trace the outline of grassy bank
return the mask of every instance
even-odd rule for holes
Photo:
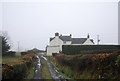
[[[42,73],[41,71],[42,75],[41,74],[42,78],[46,80],[47,81],[47,79],[51,79],[51,81],[52,81],[53,78],[51,77],[49,69],[46,61],[42,58],[41,60],[42,68]],[[54,81],[54,80],[53,79],[53,81]]]

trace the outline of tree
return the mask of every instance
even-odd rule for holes
[[[2,43],[2,45],[0,44],[2,47],[2,54],[4,54],[9,51],[10,47],[10,45],[8,43],[8,39],[7,35],[3,34],[1,36],[0,34],[0,38],[1,42],[0,43]]]

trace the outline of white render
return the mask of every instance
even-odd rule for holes
[[[59,51],[62,51],[62,48],[63,42],[58,36],[54,36],[56,37],[50,42],[50,46],[59,46],[59,50],[60,49]]]
[[[58,53],[62,52],[62,46],[65,45],[94,45],[94,43],[89,39],[89,35],[86,39],[85,37],[86,40],[81,44],[72,44],[72,40],[69,40],[68,41],[60,39],[59,33],[57,33],[57,37],[55,34],[55,37],[51,40],[49,45],[48,45],[46,49],[47,49],[47,54],[48,56],[52,56],[52,53]],[[72,39],[71,36],[67,36],[70,37]]]
[[[47,49],[47,54],[48,56],[52,56],[52,53],[59,53],[60,49],[60,47],[58,46],[48,46]]]
[[[83,44],[84,45],[94,45],[94,43],[90,41],[89,37]]]

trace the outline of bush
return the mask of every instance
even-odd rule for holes
[[[2,56],[15,56],[15,53],[17,52],[11,51],[7,51],[9,52],[5,52]]]
[[[30,55],[25,55],[16,60],[16,62],[19,62],[16,64],[12,64],[14,65],[8,64],[1,64],[3,65],[2,68],[2,75],[3,77],[1,78],[6,79],[23,79],[25,77],[28,70],[31,66],[35,59],[35,55],[33,54],[28,54]]]
[[[26,55],[28,53],[26,52],[21,52],[21,55]]]
[[[17,79],[24,78],[26,74],[26,73],[28,70],[28,68],[26,64],[24,63],[20,63],[22,64],[18,64],[14,65],[13,69],[14,73],[14,76],[17,76],[13,78],[15,79]]]
[[[116,65],[120,66],[120,54],[117,58],[116,63]]]
[[[12,78],[10,79],[14,78],[14,74],[13,76],[14,71],[12,69],[14,68],[10,65],[6,64],[2,64],[2,79],[8,79]]]
[[[75,78],[79,78],[82,76],[79,76],[87,72],[92,77],[90,78],[101,79],[112,79],[110,78],[120,79],[120,68],[116,66],[116,64],[120,66],[120,50],[118,51],[117,51],[113,53],[109,54],[108,52],[108,54],[104,53],[100,54],[88,54],[82,55],[84,54],[76,55],[72,55],[58,54],[54,56],[54,57],[56,61],[59,65],[64,67],[65,66],[70,68],[70,70],[71,68],[73,72],[71,73],[75,72],[76,73],[72,76],[80,75]]]

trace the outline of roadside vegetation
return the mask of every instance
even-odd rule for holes
[[[37,63],[37,61],[34,61],[28,71],[27,74],[24,79],[29,79],[27,81],[30,79],[30,80],[33,79],[35,72],[35,66]]]
[[[120,54],[118,57],[117,55],[116,65],[119,66],[120,66]]]
[[[86,55],[82,54],[74,55],[56,54],[52,56],[54,57],[51,57],[51,60],[54,65],[58,68],[58,70],[61,74],[65,74],[66,75],[71,79],[77,80],[78,79],[120,79],[120,50],[118,51],[114,51],[116,52],[105,54],[107,53],[103,54],[104,53],[100,54],[84,54]]]
[[[41,70],[42,75],[41,76],[44,80],[48,81],[49,78],[50,81],[54,81],[52,77],[51,76],[48,66],[46,61],[42,58],[41,60],[42,68],[42,72]]]
[[[9,57],[11,56],[7,57],[3,57],[2,70],[2,79],[22,79],[20,80],[27,79],[32,79],[33,75],[34,77],[34,71],[33,73],[34,69],[33,67],[36,61],[35,55],[36,56],[35,54],[26,54],[28,55],[24,55],[18,58],[14,57]]]
[[[63,48],[62,53],[69,55],[73,55],[82,54],[94,54],[107,53],[113,53],[113,52],[118,50],[119,48],[120,50],[120,45],[63,45],[62,48],[62,50]]]
[[[59,66],[61,65],[54,63],[56,62],[51,61],[51,62],[59,73],[61,75],[68,81],[75,81],[74,77],[68,75],[68,74],[69,72],[70,73],[72,70],[68,67],[67,66],[65,67]],[[68,72],[68,73],[67,73],[64,73],[63,70],[67,70],[65,71]],[[52,60],[52,56],[50,59]]]
[[[63,73],[62,69],[64,68],[62,67],[58,64],[54,61],[56,60],[52,60],[55,59],[51,56],[44,56],[49,60],[50,60],[51,63],[54,67],[59,73],[59,75],[63,75],[61,76],[68,81],[76,81],[73,79],[74,78],[69,76],[65,73]],[[66,72],[68,72],[72,71],[69,69],[67,70],[70,70]],[[67,69],[67,68],[66,67],[66,69]]]

